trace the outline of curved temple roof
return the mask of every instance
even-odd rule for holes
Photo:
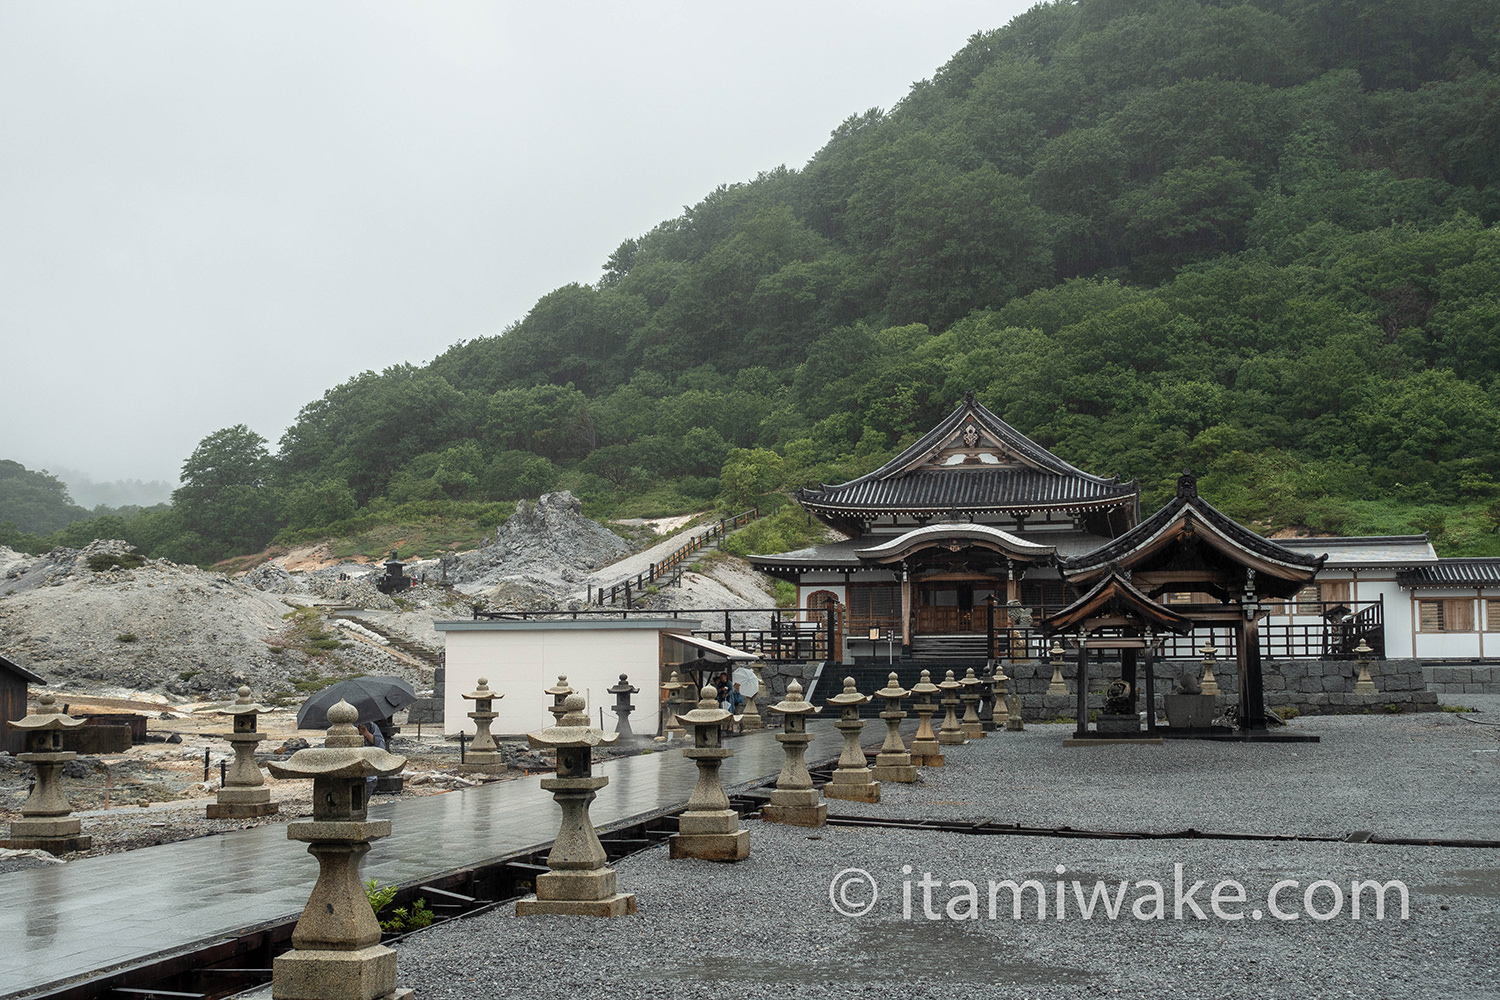
[[[1055,554],[1057,547],[1032,542],[994,527],[978,524],[958,524],[946,523],[916,528],[881,544],[856,550],[854,554],[864,561],[887,562],[902,558],[914,551],[930,547],[967,547],[974,545],[995,549],[1008,555],[1029,560],[1045,559]]]
[[[1328,557],[1289,549],[1244,528],[1197,495],[1196,478],[1186,472],[1179,478],[1176,496],[1156,513],[1095,551],[1058,561],[1064,577],[1077,585],[1087,583],[1118,567],[1129,570],[1142,570],[1152,561],[1168,558],[1170,551],[1191,539],[1199,540],[1228,560],[1255,572],[1256,590],[1277,597],[1289,597],[1313,578]],[[1161,576],[1181,575],[1182,568],[1159,568]]]
[[[855,516],[888,513],[919,515],[957,510],[978,511],[1055,509],[1070,510],[1135,505],[1139,491],[1134,483],[1092,475],[1067,463],[1019,432],[975,400],[971,392],[960,406],[913,445],[876,470],[842,484],[800,489],[795,497],[811,511]]]

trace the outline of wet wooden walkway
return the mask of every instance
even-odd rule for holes
[[[278,824],[0,875],[0,997],[36,992],[62,982],[232,937],[249,928],[296,918],[305,904],[317,875],[317,865],[301,843],[287,840],[285,826]],[[393,836],[375,842],[361,873],[384,884],[410,884],[436,874],[543,847],[554,839],[561,812],[536,778],[522,778],[439,795],[402,800],[372,807],[371,816],[393,821]],[[696,766],[674,750],[612,760],[595,767],[611,778],[590,809],[596,826],[617,826],[674,809],[685,803],[697,778]],[[783,764],[783,752],[770,731],[731,740],[736,755],[725,762],[720,774],[731,789],[774,779]],[[809,748],[808,761],[832,760],[842,741],[827,719],[810,726],[817,738]],[[864,740],[878,742],[880,726],[866,726]]]

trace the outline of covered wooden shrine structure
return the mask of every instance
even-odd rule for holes
[[[1159,636],[1167,632],[1186,634],[1193,631],[1193,620],[1141,592],[1116,566],[1103,575],[1086,594],[1046,620],[1043,627],[1048,633],[1076,635],[1079,643],[1078,669],[1076,681],[1077,707],[1077,739],[1089,738],[1087,696],[1089,685],[1089,650],[1106,649],[1118,651],[1121,665],[1120,679],[1127,687],[1124,699],[1130,725],[1112,730],[1102,714],[1098,734],[1104,738],[1136,735],[1139,731],[1137,716],[1139,666],[1144,666],[1145,676],[1146,731],[1149,737],[1156,735],[1154,675],[1153,653]]]
[[[1271,611],[1267,601],[1288,599],[1313,581],[1327,556],[1295,551],[1248,531],[1198,496],[1196,478],[1187,471],[1178,480],[1175,496],[1158,512],[1094,551],[1058,560],[1062,576],[1086,595],[1043,624],[1052,633],[1075,632],[1086,640],[1087,631],[1116,634],[1118,641],[1139,641],[1145,649],[1152,630],[1187,623],[1193,628],[1227,628],[1234,638],[1240,709],[1236,738],[1267,739],[1258,623]],[[1080,735],[1086,735],[1086,655],[1080,654]],[[1177,598],[1171,605],[1157,604],[1169,593]]]

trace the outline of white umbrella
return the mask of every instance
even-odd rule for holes
[[[739,683],[741,693],[748,698],[756,695],[759,690],[759,683],[756,678],[756,674],[750,668],[741,666],[734,669],[731,676],[732,683]]]

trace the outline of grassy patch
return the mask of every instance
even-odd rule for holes
[[[325,618],[316,608],[305,607],[295,609],[282,616],[288,622],[288,626],[265,641],[274,648],[299,652],[311,657],[319,657],[327,652],[341,648],[348,644],[341,641],[336,633],[325,628]],[[299,686],[298,690],[308,690]]]
[[[145,558],[135,551],[121,554],[100,553],[90,557],[87,562],[88,567],[95,572],[105,572],[113,569],[132,570],[145,564]]]
[[[328,546],[334,556],[341,559],[363,558],[379,562],[388,557],[394,549],[402,559],[431,558],[443,553],[479,548],[490,543],[493,527],[484,527],[474,520],[438,518],[433,520],[414,523],[395,523],[380,525],[352,535],[328,539]]]
[[[116,636],[116,641],[123,643],[133,643],[138,641],[137,636],[133,633],[127,632]]]
[[[1454,705],[1443,705],[1439,707],[1441,711],[1447,713],[1469,713],[1477,711],[1476,709],[1469,707]]]

